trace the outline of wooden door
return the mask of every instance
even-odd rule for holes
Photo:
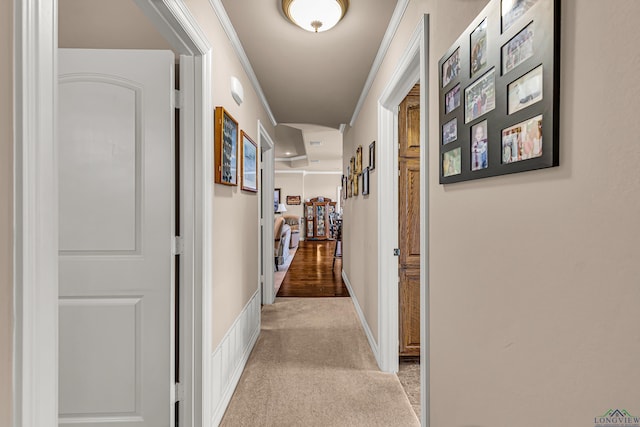
[[[420,158],[420,110],[419,85],[416,85],[407,96],[400,105],[398,122],[399,148],[399,244],[400,251],[399,262],[399,355],[404,356],[416,356],[420,354]]]
[[[171,244],[174,234],[173,80],[174,54],[168,51],[134,51],[61,49],[59,56],[59,222],[59,425],[118,427],[167,427],[173,423],[172,387],[174,382],[173,300],[174,286]]]

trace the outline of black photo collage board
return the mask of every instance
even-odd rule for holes
[[[444,184],[559,166],[559,46],[560,0],[492,0],[449,49],[439,62],[440,183]]]

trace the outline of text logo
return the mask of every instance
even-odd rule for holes
[[[631,415],[626,409],[610,409],[602,415],[594,417],[594,427],[640,427],[640,417]]]

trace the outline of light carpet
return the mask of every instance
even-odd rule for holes
[[[350,298],[278,298],[275,304],[263,308],[261,334],[244,371],[221,424],[228,427],[243,426],[314,426],[323,427],[368,426],[403,427],[420,426],[418,421],[396,375],[380,372],[359,321]]]

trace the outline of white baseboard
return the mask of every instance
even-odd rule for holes
[[[380,362],[378,346],[374,338],[371,330],[367,322],[363,312],[346,273],[343,269],[342,272],[342,277],[347,288],[354,306],[362,325],[371,348],[379,367],[381,366]]]
[[[214,408],[210,426],[215,426],[219,425],[235,390],[248,359],[260,333],[260,320],[261,300],[260,294],[258,290],[248,302],[223,339],[212,355],[212,376],[211,380],[213,401],[212,406]]]

